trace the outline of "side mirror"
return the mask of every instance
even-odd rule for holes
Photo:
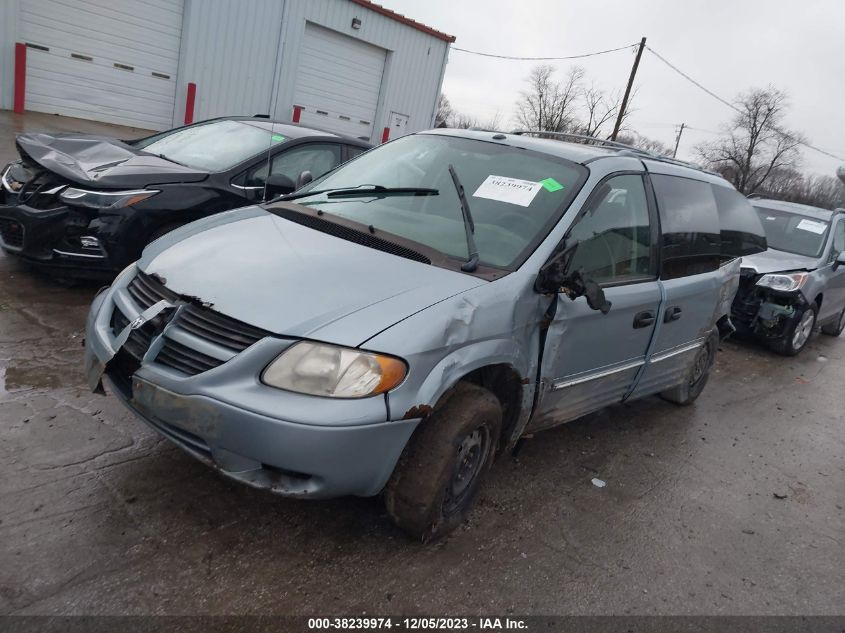
[[[845,251],[840,252],[833,264],[833,270],[835,271],[841,266],[845,266]]]
[[[541,268],[535,281],[535,291],[541,294],[555,294],[561,291],[561,288],[565,286],[568,280],[567,271],[577,249],[579,245],[577,241],[572,244],[555,253]]]
[[[604,314],[608,313],[612,305],[606,298],[601,286],[594,281],[583,277],[580,270],[568,272],[573,257],[579,244],[576,242],[561,251],[550,259],[541,269],[535,282],[535,290],[543,294],[553,294],[562,292],[573,301],[581,296],[585,296],[589,307]]]
[[[307,170],[301,172],[297,178],[295,185],[295,190],[299,189],[303,186],[309,183],[314,179],[311,172]]]
[[[266,199],[269,200],[279,196],[288,194],[293,192],[296,188],[294,181],[284,174],[273,174],[268,177],[265,185],[266,193]]]

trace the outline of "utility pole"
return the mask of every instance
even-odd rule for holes
[[[685,123],[681,123],[679,130],[677,134],[676,141],[672,157],[673,159],[676,158],[677,153],[679,146],[680,140],[685,127]]]
[[[627,105],[630,94],[641,57],[644,48],[646,43],[646,37],[643,37],[640,42],[633,66],[630,75],[628,83],[626,88],[612,135],[610,140],[615,141],[619,132]]]

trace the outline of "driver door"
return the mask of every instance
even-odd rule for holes
[[[600,284],[611,307],[607,315],[590,308],[584,296],[572,301],[564,294],[559,294],[556,314],[548,331],[542,363],[542,397],[536,413],[528,428],[533,431],[558,424],[621,401],[631,389],[644,362],[661,303],[661,292],[657,275],[657,256],[658,230],[654,206],[649,203],[643,174],[625,173],[612,176],[599,184],[564,239],[567,247],[577,240],[578,244],[567,271],[581,270],[582,276]]]

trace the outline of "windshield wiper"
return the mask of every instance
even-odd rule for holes
[[[150,154],[151,154],[157,157],[172,163],[182,166],[188,166],[184,164],[169,157],[162,153],[148,152],[144,152]],[[145,151],[144,149],[140,151]]]
[[[456,189],[461,206],[464,227],[465,229],[467,246],[469,255],[468,259],[460,268],[465,272],[472,272],[476,270],[479,262],[479,253],[474,238],[474,224],[468,202],[465,196],[464,189],[452,164],[449,164],[448,169]]]
[[[284,201],[293,200],[310,196],[325,194],[330,198],[378,197],[389,196],[430,196],[439,195],[439,190],[427,188],[401,187],[386,187],[378,185],[372,186],[362,186],[358,188],[336,188],[296,193],[296,192],[282,196],[276,199],[278,201]]]

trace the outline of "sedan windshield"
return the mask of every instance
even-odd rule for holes
[[[452,165],[464,188],[475,229],[474,236],[482,265],[511,269],[521,264],[559,219],[586,178],[587,171],[584,167],[556,157],[502,144],[443,135],[422,134],[404,137],[363,155],[297,192],[297,202],[428,246],[452,257],[466,260],[469,256],[460,200],[448,168]],[[371,195],[331,194],[328,190],[346,190],[355,188],[372,190]],[[398,194],[396,188],[425,191]],[[389,190],[380,194],[376,188]]]
[[[830,222],[798,214],[780,211],[759,207],[755,207],[765,231],[769,248],[800,255],[811,257],[819,257],[825,244]]]
[[[136,147],[144,151],[192,168],[212,172],[224,171],[263,151],[266,152],[273,145],[285,140],[283,136],[274,133],[265,126],[254,125],[247,121],[227,120],[220,120],[163,133],[135,143]]]

